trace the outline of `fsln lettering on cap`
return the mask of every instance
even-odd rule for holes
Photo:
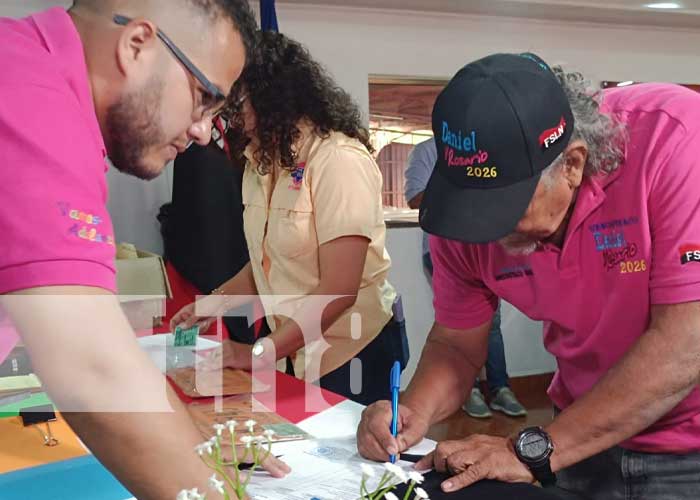
[[[550,129],[546,130],[540,135],[539,140],[540,144],[544,149],[548,149],[555,143],[563,136],[566,129],[566,120],[562,115],[560,122],[557,126]]]

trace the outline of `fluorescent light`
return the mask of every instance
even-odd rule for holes
[[[635,83],[634,81],[624,81],[617,84],[617,87],[622,87],[631,85]]]
[[[677,2],[662,2],[658,3],[652,3],[644,5],[648,8],[655,9],[678,9],[682,8],[682,5]]]
[[[404,121],[405,119],[404,117],[381,114],[375,113],[370,113],[370,117],[372,118],[376,118],[385,120],[398,121]]]

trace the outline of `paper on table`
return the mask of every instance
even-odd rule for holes
[[[198,337],[196,346],[182,347],[174,347],[174,334],[158,334],[137,338],[138,342],[162,373],[172,369],[195,366],[198,352],[206,351],[218,347],[221,343],[201,336]]]
[[[35,391],[40,392],[41,388],[41,383],[37,376],[33,374],[20,376],[0,377],[0,395],[25,391]]]
[[[297,446],[294,451],[284,455],[282,459],[291,467],[292,471],[288,476],[282,479],[275,479],[264,473],[255,473],[248,488],[250,496],[255,500],[308,500],[313,497],[322,500],[350,500],[359,498],[362,473],[359,464],[367,464],[375,470],[375,483],[379,480],[384,471],[383,465],[363,460],[357,453],[354,437],[346,439],[329,439],[303,442],[304,446]],[[413,470],[413,463],[399,461],[397,464],[406,470]],[[370,487],[377,485],[371,482]]]
[[[420,442],[407,450],[403,453],[409,454],[418,455],[426,455],[434,450],[437,444],[435,440],[425,438]]]
[[[298,426],[318,439],[327,438],[338,438],[348,436],[354,437],[361,419],[361,413],[365,407],[352,401],[348,400],[311,417],[299,423]],[[433,440],[425,438],[419,443],[404,452],[409,454],[424,455],[432,451],[437,443]],[[339,432],[339,428],[345,432]]]

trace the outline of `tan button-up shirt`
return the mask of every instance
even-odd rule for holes
[[[343,236],[362,236],[370,240],[366,261],[356,303],[326,330],[323,338],[330,346],[321,356],[323,343],[317,341],[307,345],[293,356],[296,376],[302,378],[311,362],[320,363],[320,376],[327,374],[349,361],[376,337],[392,316],[392,307],[396,294],[387,277],[391,262],[385,247],[386,228],[383,217],[381,173],[373,158],[361,143],[335,131],[327,138],[317,137],[309,127],[300,127],[304,133],[298,145],[299,157],[297,169],[294,173],[278,168],[274,174],[260,175],[249,148],[246,152],[248,162],[243,179],[244,226],[256,287],[260,295],[287,295],[306,296],[320,284],[319,246]],[[268,323],[273,331],[288,318],[274,314],[266,307]],[[281,300],[295,310],[300,307],[303,299],[286,298]]]

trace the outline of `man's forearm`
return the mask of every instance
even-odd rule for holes
[[[170,413],[65,413],[64,416],[71,426],[90,449],[100,460],[129,490],[135,497],[144,500],[174,499],[180,490],[198,487],[200,492],[207,491],[207,479],[212,473],[201,461],[193,448],[203,440],[181,404],[169,389],[169,395],[176,412]]]
[[[80,364],[64,371],[64,377],[75,381],[66,386],[49,383],[50,394],[59,402],[70,401],[65,413],[66,418],[76,432],[91,450],[139,500],[174,498],[181,489],[199,488],[200,492],[206,490],[208,477],[213,473],[203,464],[194,447],[205,440],[197,430],[182,404],[164,379],[140,351],[128,352],[128,361],[121,356],[115,359],[103,358],[102,369],[92,369]],[[73,387],[73,394],[67,396],[64,387]],[[82,375],[90,381],[77,382]]]
[[[692,336],[675,336],[668,332],[651,329],[646,333],[620,362],[585,395],[555,419],[547,428],[554,442],[555,451],[552,457],[552,466],[555,471],[564,468],[620,443],[652,425],[684,399],[697,384],[699,370],[697,340]]]
[[[481,366],[471,362],[458,351],[451,346],[440,341],[431,340],[430,336],[423,350],[417,370],[408,388],[401,398],[401,403],[409,407],[427,418],[431,424],[437,423],[454,413],[464,403]]]
[[[180,403],[173,395],[164,377],[156,368],[136,341],[114,295],[102,290],[82,287],[53,287],[46,289],[25,290],[21,295],[0,296],[0,300],[23,339],[38,375],[50,396],[81,438],[133,493],[142,500],[174,498],[181,489],[198,487],[202,491],[210,474],[199,460],[193,447],[202,439]]]

